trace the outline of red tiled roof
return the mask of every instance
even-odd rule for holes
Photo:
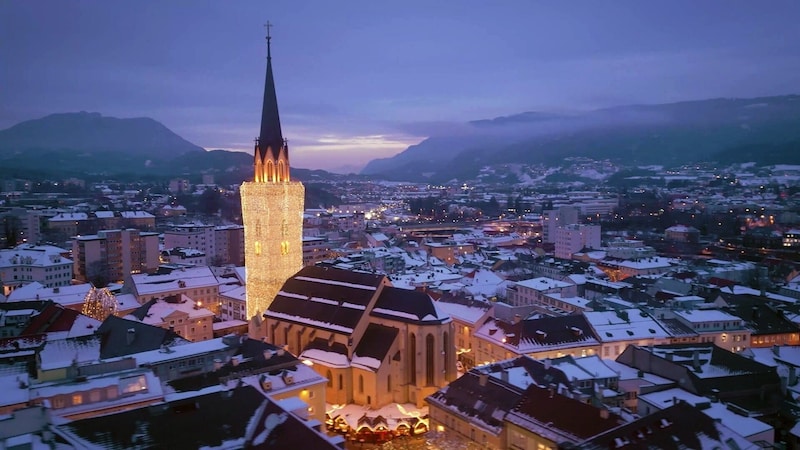
[[[50,304],[43,309],[39,314],[33,317],[26,328],[22,331],[21,335],[28,335],[42,333],[69,331],[80,312],[62,307],[64,306],[54,304]]]

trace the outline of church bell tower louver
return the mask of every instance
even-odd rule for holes
[[[267,27],[267,66],[259,137],[255,139],[254,160],[254,178],[252,182],[244,182],[240,188],[245,239],[246,289],[246,303],[250,337],[257,338],[266,337],[262,316],[274,299],[284,282],[302,268],[302,217],[304,209],[304,186],[299,182],[291,181],[287,141],[283,137],[280,124],[271,57],[271,37],[268,22]]]

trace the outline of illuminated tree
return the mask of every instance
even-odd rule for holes
[[[85,297],[82,309],[83,314],[103,322],[109,315],[117,314],[118,304],[114,295],[106,288],[96,288],[93,286],[89,291]]]

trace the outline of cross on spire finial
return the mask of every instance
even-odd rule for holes
[[[271,29],[273,26],[268,20],[267,23],[263,26],[266,28],[267,32],[266,38],[268,46],[268,58],[271,58]]]

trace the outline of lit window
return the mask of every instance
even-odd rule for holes
[[[138,376],[130,377],[121,379],[119,385],[120,391],[124,394],[132,394],[143,391],[147,391],[147,381],[145,375],[140,375]]]

